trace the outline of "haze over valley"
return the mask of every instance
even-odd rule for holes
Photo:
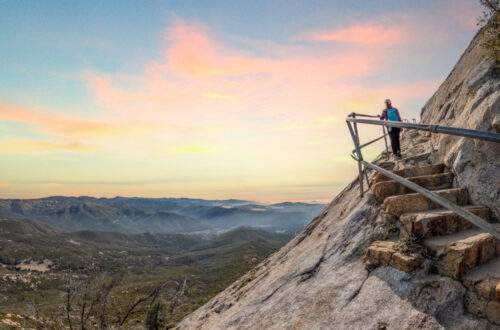
[[[68,312],[76,323],[79,319],[76,312],[89,303],[95,306],[83,313],[89,326],[143,323],[147,316],[149,306],[156,302],[163,309],[161,323],[171,326],[282,246],[306,225],[325,206],[321,204],[287,202],[275,204],[265,204],[235,199],[211,200],[180,198],[104,198],[59,196],[37,199],[0,199],[0,319],[5,324],[33,327],[65,327]],[[156,289],[158,297],[148,297]],[[71,306],[64,300],[71,297]]]
[[[0,200],[0,216],[30,219],[67,231],[90,230],[111,231],[129,234],[145,233],[198,234],[210,236],[242,226],[263,229],[267,231],[282,233],[295,233],[299,231],[323,208],[325,204],[299,203],[288,202],[273,204],[265,204],[248,201],[232,199],[224,200],[211,200],[180,198],[130,198],[120,197],[110,198],[76,197],[48,197],[48,198],[25,200]]]

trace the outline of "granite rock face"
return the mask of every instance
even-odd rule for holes
[[[375,329],[379,326],[385,326],[389,329],[441,329],[445,326],[463,325],[463,329],[486,326],[487,322],[473,318],[464,313],[462,300],[465,290],[460,283],[448,278],[427,274],[422,269],[409,274],[392,267],[380,267],[369,273],[363,263],[363,254],[380,229],[379,206],[372,195],[359,199],[358,184],[352,183],[296,237],[280,250],[181,322],[178,329]]]
[[[387,263],[373,270],[365,267],[363,256],[372,242],[390,237],[390,226],[378,200],[371,192],[360,199],[358,182],[349,185],[298,235],[281,249],[186,318],[178,325],[178,329],[453,329],[500,329],[497,325],[466,312],[464,306],[475,306],[491,319],[496,316],[500,305],[495,301],[488,301],[480,294],[496,297],[500,289],[485,283],[477,284],[477,294],[469,297],[463,284],[449,277],[434,274],[425,260],[421,265],[411,264],[413,271],[407,273],[394,267],[409,264],[405,258],[392,258],[396,253],[393,244],[383,244],[378,252],[387,254]],[[490,64],[484,58],[475,38],[450,75],[422,110],[422,122],[493,131],[500,128],[500,81],[489,76]],[[490,143],[440,135],[430,135],[416,132],[402,142],[423,141],[413,148],[410,162],[419,163],[422,153],[430,152],[433,163],[443,162],[456,173],[460,185],[468,188],[473,203],[488,206],[497,218],[500,214],[500,147]],[[383,178],[372,175],[372,179],[383,183]],[[427,167],[429,174],[435,173],[433,167]]]
[[[476,37],[465,52],[444,83],[425,105],[421,112],[421,123],[425,123],[496,132],[500,133],[500,79],[493,79],[491,75],[492,67],[490,60],[484,57],[483,50],[478,45],[479,41]],[[494,218],[500,219],[500,144],[491,142],[440,134],[432,134],[431,141],[434,161],[441,163],[452,169],[456,176],[459,185],[468,188],[470,201],[474,204],[490,205]]]

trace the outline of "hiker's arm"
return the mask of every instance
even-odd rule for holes
[[[387,114],[387,110],[383,110],[382,114],[383,115],[379,116],[380,120],[387,120],[388,118]]]

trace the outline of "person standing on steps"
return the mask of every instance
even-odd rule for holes
[[[381,116],[379,116],[380,120],[397,121],[402,121],[398,109],[394,108],[390,99],[386,99],[385,102],[386,107],[383,111]],[[401,129],[394,127],[387,127],[390,137],[393,154],[397,157],[401,157],[400,142],[400,135]]]

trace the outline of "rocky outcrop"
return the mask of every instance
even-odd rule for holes
[[[178,325],[178,329],[444,329],[500,329],[496,321],[498,304],[496,280],[498,265],[490,263],[474,263],[476,274],[469,272],[460,280],[439,273],[422,251],[408,251],[399,241],[398,227],[419,230],[430,235],[435,232],[446,234],[469,228],[465,225],[449,223],[453,217],[445,212],[425,216],[426,210],[437,207],[418,196],[408,197],[408,192],[383,177],[370,173],[371,184],[381,184],[378,197],[370,192],[359,198],[359,187],[356,181],[347,186],[301,233],[280,250],[186,318]],[[450,185],[450,175],[416,180],[435,186],[443,197],[462,204],[471,202],[489,207],[493,221],[500,213],[499,193],[500,157],[500,146],[493,146],[489,143],[417,132],[408,133],[401,143],[407,157],[399,162],[390,161],[382,164],[409,177],[440,175],[447,168],[453,172],[454,178]],[[496,129],[499,117],[500,93],[499,82],[489,76],[490,65],[482,56],[475,38],[453,71],[422,111],[422,122],[486,130]],[[443,256],[462,258],[467,266],[465,254],[474,252],[461,245],[457,245],[457,251],[446,250]],[[479,240],[486,252],[493,244],[482,236]],[[407,214],[406,223],[394,223],[402,214]],[[480,206],[474,206],[476,213],[481,214]],[[468,251],[461,255],[458,251],[461,247]],[[371,263],[366,268],[364,261],[371,258]],[[467,312],[477,310],[474,314]]]

